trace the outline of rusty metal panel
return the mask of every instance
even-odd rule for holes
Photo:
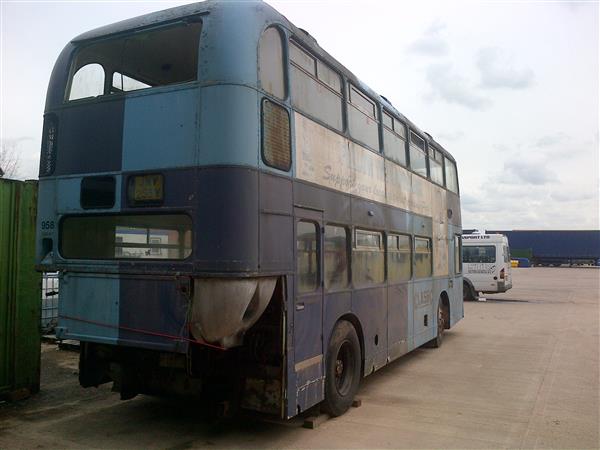
[[[0,180],[0,396],[24,397],[39,390],[40,370],[40,321],[41,275],[34,270],[37,199],[37,182],[30,181]]]

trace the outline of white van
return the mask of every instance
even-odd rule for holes
[[[512,287],[511,267],[509,246],[507,236],[500,234],[464,234],[462,238],[463,278],[463,297],[464,301],[477,300],[479,292],[486,293],[496,293],[505,292]]]

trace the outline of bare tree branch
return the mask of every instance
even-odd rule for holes
[[[0,143],[0,177],[9,178],[17,178],[19,170],[20,160],[17,150],[17,140],[2,139]]]

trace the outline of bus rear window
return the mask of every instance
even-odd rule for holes
[[[191,254],[192,238],[192,222],[189,216],[182,214],[170,214],[168,215],[103,215],[67,217],[62,222],[60,232],[60,251],[63,258],[76,259],[148,259],[183,260]]]
[[[463,248],[463,263],[492,263],[496,262],[496,250],[495,246],[468,246],[464,245]]]
[[[72,76],[68,97],[68,101],[148,88],[192,81],[197,79],[198,51],[201,23],[196,22],[176,25],[146,32],[140,32],[114,39],[104,40],[84,46],[77,53],[72,64]]]

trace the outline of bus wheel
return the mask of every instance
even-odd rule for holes
[[[350,322],[342,320],[337,323],[330,339],[328,347],[326,366],[325,393],[325,398],[322,405],[324,411],[332,416],[340,416],[348,410],[352,403],[360,382],[361,358],[360,344],[356,331]]]
[[[474,301],[475,299],[472,291],[468,283],[464,282],[463,283],[463,301]]]
[[[443,339],[443,335],[445,330],[446,322],[446,317],[447,317],[443,303],[441,297],[438,302],[437,325],[437,334],[435,338],[430,341],[426,343],[426,347],[431,348],[438,348],[442,345]]]

